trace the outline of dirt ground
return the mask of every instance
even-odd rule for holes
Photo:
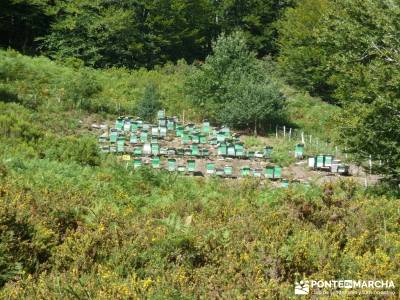
[[[350,165],[350,172],[349,176],[343,176],[329,172],[312,170],[307,165],[307,159],[297,162],[287,167],[282,167],[282,178],[288,179],[289,181],[312,182],[319,184],[326,182],[334,182],[340,179],[346,178],[350,178],[361,184],[365,184],[367,180],[368,185],[376,183],[380,177],[367,174],[360,168],[354,165]],[[257,158],[253,159],[223,158],[218,156],[216,146],[205,144],[199,144],[199,148],[208,148],[210,155],[208,158],[193,157],[174,157],[177,161],[177,165],[186,165],[186,160],[192,158],[196,160],[196,170],[198,175],[209,176],[206,172],[206,162],[214,162],[216,168],[222,168],[227,165],[233,166],[233,177],[239,178],[239,172],[242,167],[247,166],[253,169],[262,169],[268,165],[274,165],[267,159],[263,159]],[[175,148],[190,148],[190,144],[183,145],[180,138],[175,137],[174,133],[168,132],[167,138],[159,140],[160,147]],[[90,126],[91,132],[96,132],[100,135],[108,132],[108,128],[112,127],[113,123]],[[265,137],[259,137],[260,141],[264,144],[273,146],[274,139]],[[167,168],[167,161],[168,157],[161,157],[161,168]],[[133,146],[129,144],[129,137],[127,136],[125,144],[129,153]],[[150,164],[152,157],[143,157],[142,159],[144,164]],[[138,147],[143,144],[137,144]]]

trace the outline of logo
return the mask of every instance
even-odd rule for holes
[[[295,295],[306,295],[310,294],[310,290],[312,291],[311,293],[317,295],[325,295],[333,293],[339,294],[342,293],[363,294],[368,293],[377,295],[386,293],[387,294],[394,294],[394,292],[389,290],[395,288],[395,283],[391,280],[328,280],[330,281],[322,280],[303,280],[295,282]],[[347,289],[349,291],[343,291],[343,289]],[[383,289],[387,289],[386,291]]]
[[[295,282],[295,295],[305,295],[309,294],[309,282],[307,281],[303,281],[303,280],[299,282]]]

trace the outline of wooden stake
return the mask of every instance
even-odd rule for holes
[[[372,157],[373,156],[369,155],[369,171],[370,175],[372,172]]]
[[[286,136],[286,127],[284,124],[283,129],[284,130],[283,133],[285,134],[283,134],[285,138]]]
[[[301,132],[301,139],[303,144],[305,144],[304,136],[304,132]]]

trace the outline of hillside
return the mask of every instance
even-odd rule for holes
[[[182,81],[187,65],[168,66],[155,71],[97,70],[74,66],[59,65],[44,58],[29,58],[13,52],[0,51],[0,235],[0,296],[6,299],[135,299],[139,298],[160,299],[254,299],[293,298],[294,281],[304,277],[319,279],[390,279],[399,283],[400,242],[398,215],[400,200],[395,194],[381,195],[376,187],[366,191],[350,178],[320,185],[291,185],[286,190],[255,178],[232,180],[182,176],[148,168],[134,169],[123,164],[114,156],[99,153],[96,134],[91,127],[92,123],[112,122],[120,114],[135,114],[135,107],[148,80],[159,83],[162,102],[168,113],[180,115],[185,109],[187,118],[198,121],[202,116],[192,115],[182,93]],[[322,146],[332,133],[329,125],[332,114],[337,108],[304,94],[287,89],[289,126],[319,138]],[[274,142],[274,127],[269,137],[244,137],[246,145],[257,147],[269,139],[281,156],[275,158],[282,164],[292,165],[291,150],[295,141],[280,138]],[[399,293],[397,285],[393,293]]]

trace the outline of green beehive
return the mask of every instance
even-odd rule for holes
[[[274,179],[280,179],[282,175],[282,168],[279,166],[275,166],[274,169]]]
[[[197,144],[200,143],[200,134],[197,132],[193,132],[191,136],[192,143],[193,143]]]
[[[253,169],[253,176],[256,177],[261,177],[262,175],[262,170],[257,168],[255,169]]]
[[[235,147],[233,144],[229,144],[231,145],[228,145],[227,150],[227,155],[231,157],[235,157],[236,154]]]
[[[304,154],[304,144],[300,143],[295,146],[295,157],[297,158],[301,158],[299,159],[303,158]]]
[[[182,144],[189,144],[190,142],[190,134],[186,132],[184,132],[182,136]]]
[[[240,170],[240,175],[244,177],[249,176],[250,174],[250,167],[246,166],[243,166]]]
[[[270,158],[272,153],[273,147],[269,146],[266,146],[264,149],[264,150],[263,154],[264,158]]]
[[[324,156],[322,155],[317,155],[316,158],[316,167],[319,168],[323,168],[324,166]]]
[[[332,166],[333,156],[331,155],[324,155],[324,167],[330,168]]]
[[[229,165],[225,165],[224,168],[224,175],[227,176],[232,176],[233,174],[233,167]]]
[[[142,159],[140,158],[135,158],[133,161],[133,165],[134,169],[136,169],[142,166]]]
[[[151,163],[153,168],[158,168],[156,169],[160,168],[160,158],[157,156],[156,156],[152,158]]]
[[[142,131],[140,134],[140,139],[141,143],[146,143],[148,140],[148,132],[146,131]]]
[[[206,144],[207,142],[207,138],[204,134],[200,134],[199,136],[199,140],[200,144]]]
[[[168,159],[168,171],[170,171],[171,172],[176,170],[176,159]]]
[[[151,136],[151,143],[158,143],[159,140],[158,136]]]
[[[188,160],[187,163],[187,168],[188,172],[195,172],[196,168],[196,161],[194,160]]]
[[[218,147],[218,155],[221,156],[226,156],[227,152],[227,147],[225,143],[220,143]]]
[[[197,144],[192,144],[191,147],[191,155],[194,156],[199,156],[200,152],[199,154],[199,148]]]
[[[218,132],[217,133],[217,142],[224,142],[226,137],[224,132],[220,131]]]
[[[160,147],[158,143],[151,143],[151,154],[154,155],[159,155]]]
[[[272,166],[266,166],[264,169],[264,176],[269,179],[273,179],[274,177],[274,167]]]
[[[176,128],[176,135],[177,137],[181,137],[183,136],[184,128],[183,126],[179,125],[177,125]]]
[[[175,128],[175,123],[173,119],[172,118],[168,118],[170,119],[167,119],[167,128],[168,130],[173,131]]]
[[[159,133],[160,137],[166,137],[167,135],[167,127],[164,126],[160,126],[159,129]]]
[[[109,139],[110,137],[110,142],[112,143],[116,143],[117,141],[118,135],[118,131],[115,129],[111,129]]]
[[[165,118],[165,110],[159,110],[157,113],[157,119],[160,119]]]
[[[117,152],[119,153],[124,152],[125,148],[124,146],[125,142],[125,139],[120,137],[119,139],[118,137],[117,144]]]
[[[235,153],[237,157],[243,157],[244,155],[244,148],[243,143],[237,143],[234,145],[235,149]]]
[[[205,148],[202,148],[200,154],[201,152],[201,156],[206,157],[210,156],[209,155],[209,150]]]
[[[206,120],[205,120],[202,125],[202,131],[203,133],[208,134],[210,131],[210,123]]]
[[[138,122],[137,121],[133,121],[131,124],[131,132],[136,132],[139,128]]]
[[[206,173],[209,174],[214,174],[215,172],[215,163],[213,162],[207,162],[206,167]]]
[[[253,159],[255,155],[255,151],[247,151],[247,156],[249,159]]]
[[[134,146],[133,151],[134,156],[141,156],[142,154],[142,148],[140,147],[135,147]]]
[[[130,142],[131,144],[135,144],[138,143],[138,138],[136,134],[131,133],[130,138]]]
[[[119,130],[123,130],[124,124],[124,117],[120,117],[116,120],[115,124],[115,128]]]
[[[162,118],[158,119],[158,126],[163,127],[165,127],[167,124],[167,119],[165,118]]]
[[[281,187],[286,188],[290,187],[289,186],[289,180],[285,179],[282,179],[281,183]]]

